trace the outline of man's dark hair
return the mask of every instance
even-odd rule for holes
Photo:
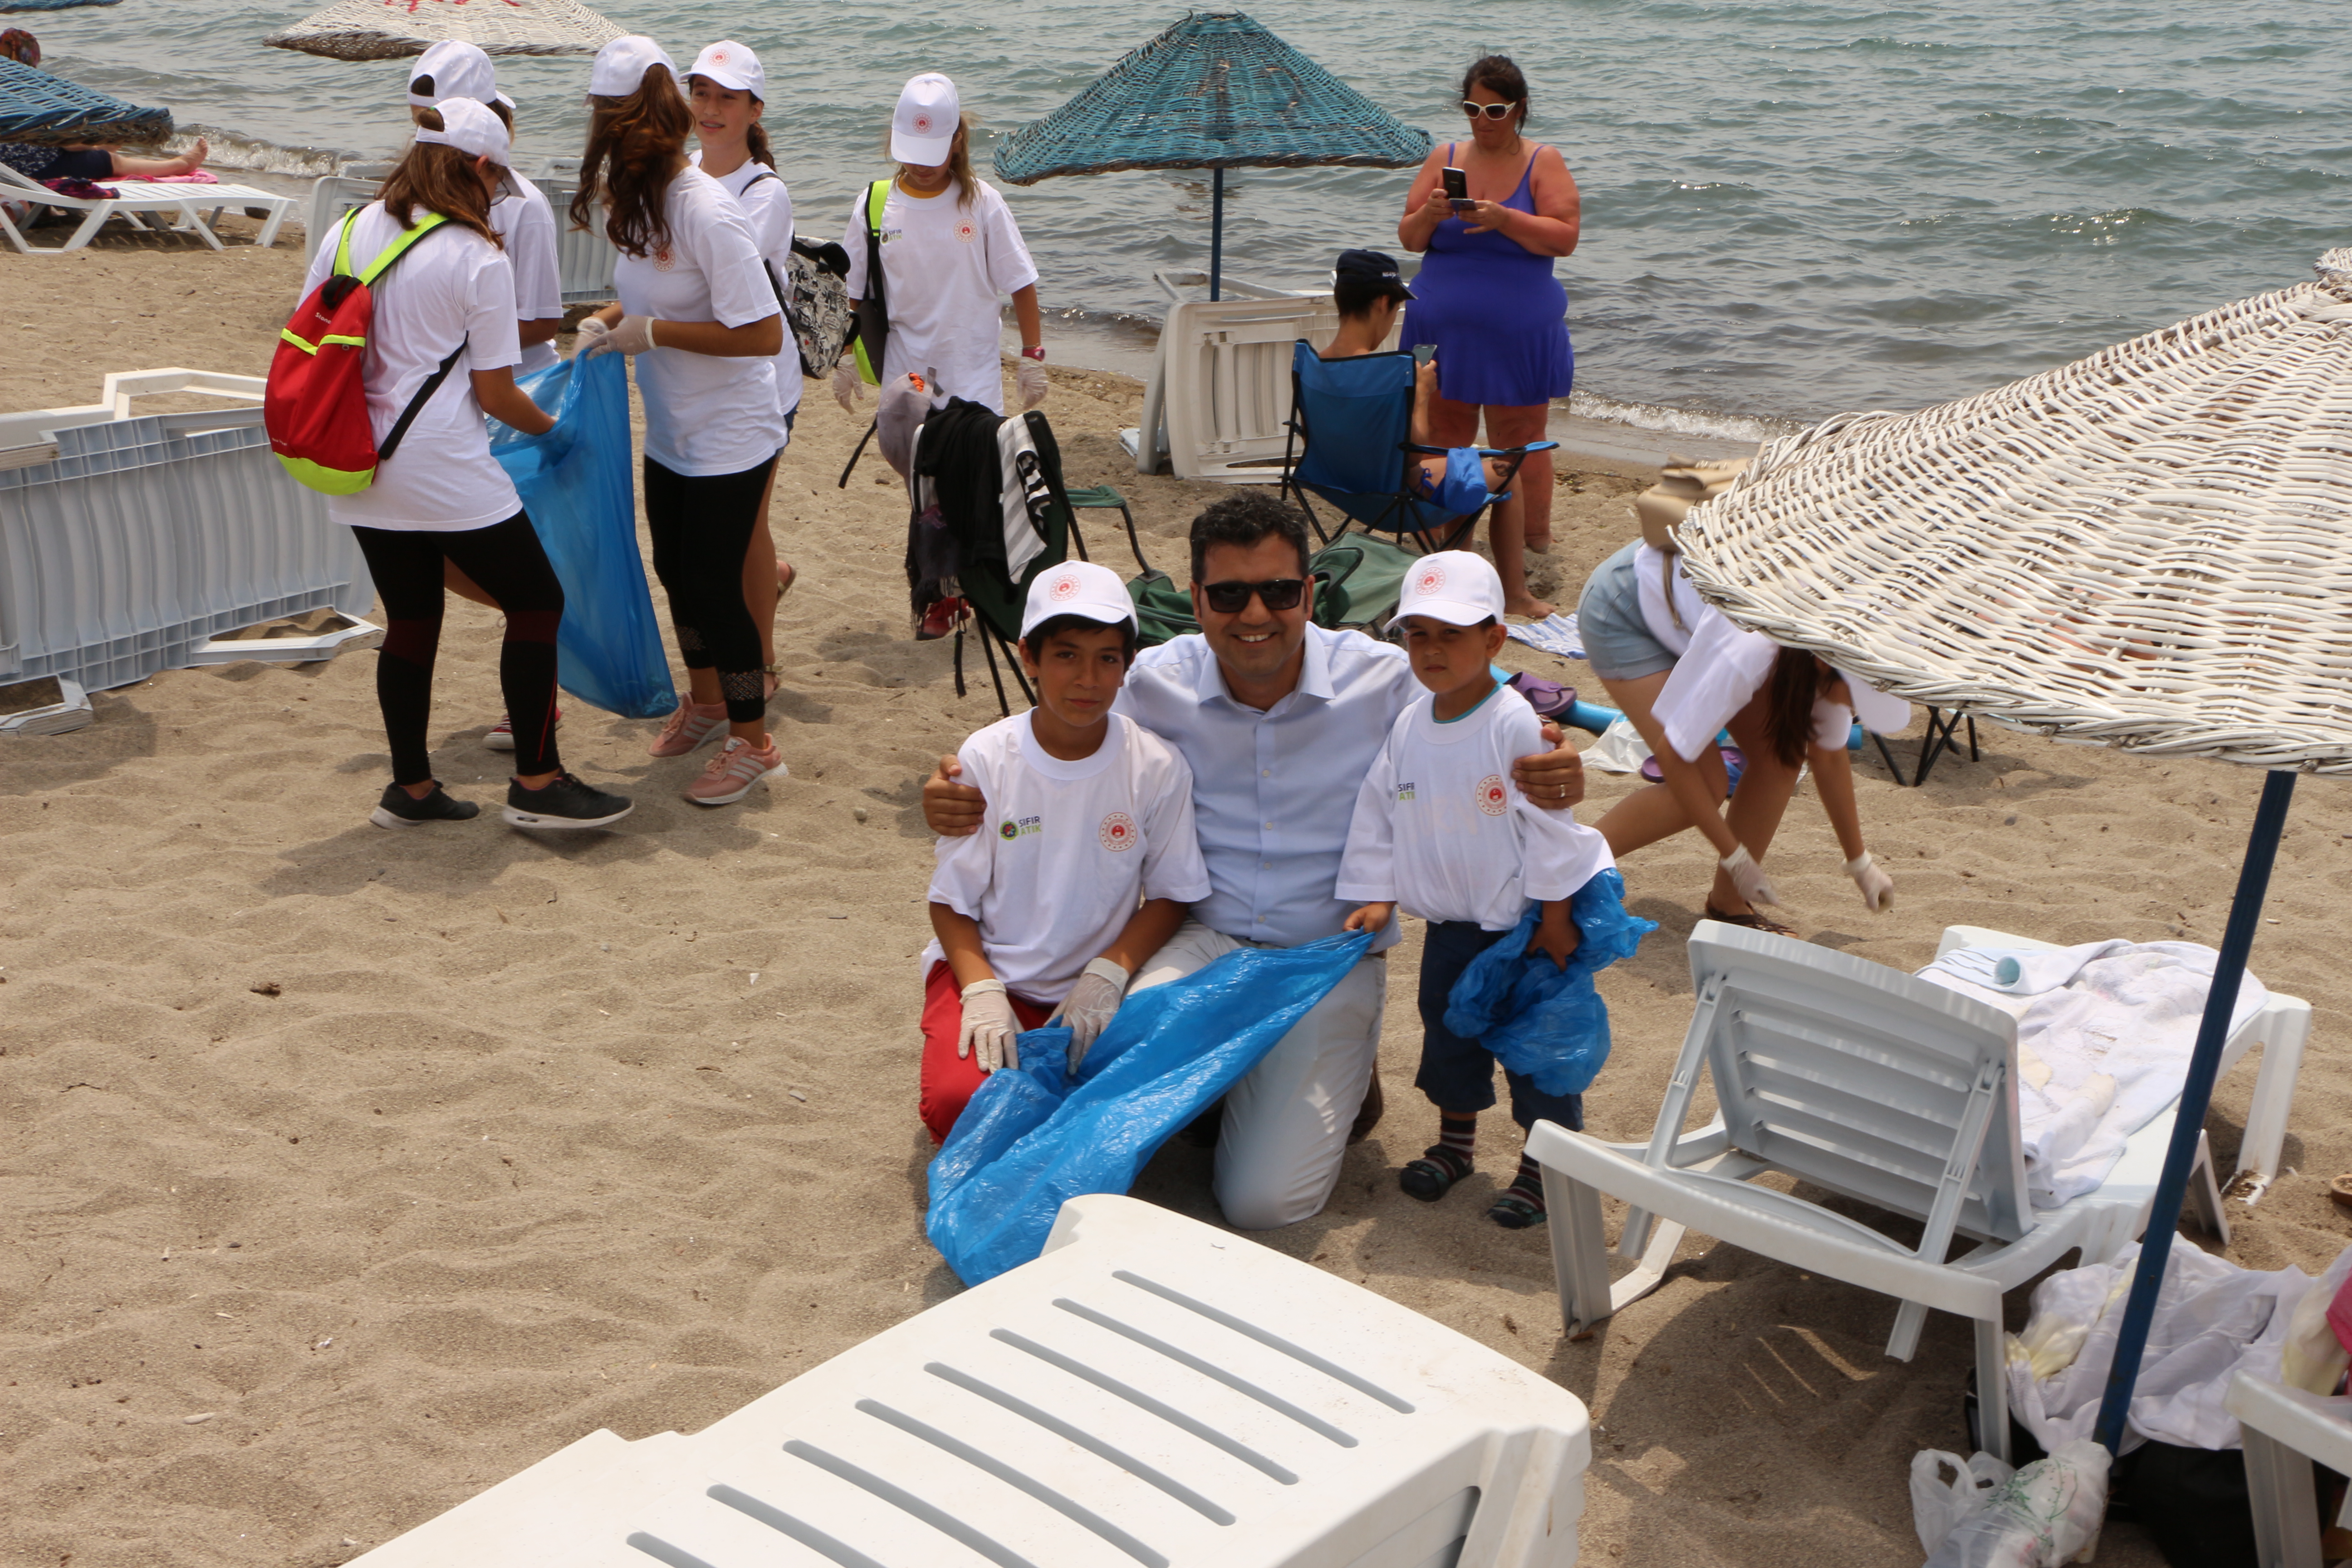
[[[1344,318],[1363,316],[1370,310],[1373,303],[1381,298],[1393,298],[1402,302],[1409,297],[1402,283],[1365,278],[1350,274],[1343,274],[1335,279],[1333,289],[1334,300],[1339,314]]]
[[[1031,661],[1042,661],[1044,646],[1052,637],[1066,632],[1088,632],[1110,629],[1106,623],[1083,616],[1066,614],[1050,617],[1040,623],[1020,640]],[[1123,662],[1130,666],[1138,650],[1139,640],[1136,624],[1131,620],[1122,620],[1115,624],[1120,633]]]
[[[1295,547],[1300,562],[1299,577],[1308,576],[1309,548],[1306,521],[1299,511],[1262,490],[1243,490],[1216,500],[1196,516],[1191,529],[1192,574],[1193,583],[1204,583],[1206,554],[1212,546],[1223,544],[1249,549],[1270,536],[1278,536]]]

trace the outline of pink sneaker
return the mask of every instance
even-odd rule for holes
[[[509,716],[502,715],[501,720],[485,735],[484,743],[489,749],[504,752],[512,752],[517,748]],[[560,729],[563,721],[560,708],[555,710],[552,729]]]
[[[753,748],[739,737],[730,736],[721,752],[712,758],[699,776],[684,792],[685,798],[698,805],[714,806],[735,803],[748,794],[754,784],[770,775],[788,775],[788,770],[772,734],[765,748]]]
[[[681,696],[679,703],[649,749],[649,754],[657,758],[686,755],[705,743],[713,735],[724,730],[728,722],[725,703],[698,704]]]

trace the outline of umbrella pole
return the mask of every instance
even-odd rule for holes
[[[1213,170],[1213,226],[1209,279],[1209,299],[1213,301],[1219,300],[1221,290],[1223,208],[1224,201],[1223,187],[1223,169],[1219,167]]]
[[[2155,1193],[2095,1429],[2097,1439],[2112,1453],[2117,1452],[2217,1072],[2295,782],[2294,771],[2268,772],[2252,826],[2196,1042],[2176,1114],[2164,1170]]]

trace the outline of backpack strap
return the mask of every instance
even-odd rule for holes
[[[377,449],[378,465],[389,460],[425,406],[453,371],[467,344],[463,338],[424,382]],[[443,215],[430,213],[395,239],[357,275],[361,284],[372,286],[395,260],[407,252],[423,236],[448,222]],[[350,229],[356,212],[346,219],[336,251],[335,272],[348,274]]]

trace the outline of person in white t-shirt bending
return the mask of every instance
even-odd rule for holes
[[[484,413],[533,436],[556,423],[513,384],[520,353],[513,273],[488,218],[493,198],[508,185],[509,136],[499,119],[477,100],[455,97],[423,113],[412,145],[374,201],[323,237],[304,285],[305,298],[335,272],[339,252],[358,271],[434,214],[445,221],[415,237],[370,287],[373,310],[362,381],[376,442],[413,411],[406,435],[364,489],[329,500],[329,517],[353,529],[383,603],[387,630],[377,665],[377,692],[393,757],[394,778],[371,819],[385,828],[472,818],[479,806],[450,797],[432,777],[426,733],[434,668],[443,616],[445,563],[455,563],[507,615],[499,677],[513,724],[517,767],[503,816],[518,826],[603,827],[631,810],[628,799],[593,788],[562,771],[552,731],[562,591],[512,483],[489,451]],[[467,374],[449,374],[419,401],[429,382],[463,358]]]
[[[784,343],[782,311],[743,210],[711,176],[688,163],[684,146],[693,121],[672,62],[650,39],[629,35],[603,47],[591,71],[592,114],[573,222],[584,225],[601,202],[608,236],[620,252],[614,277],[619,302],[581,323],[582,354],[614,352],[634,355],[646,426],[642,491],[656,573],[664,585],[689,689],[649,750],[655,757],[685,756],[726,728],[727,743],[684,792],[688,800],[711,807],[733,803],[786,766],[765,725],[766,679],[758,628],[743,595],[743,566],[786,432],[775,389],[773,360]]]
[[[997,820],[992,831],[939,840],[929,897],[935,941],[927,951],[919,1115],[942,1142],[988,1071],[1018,1063],[1014,1034],[1055,1019],[1072,1029],[1068,1063],[1073,1071],[1118,1007],[1129,977],[1158,952],[1211,887],[1195,833],[1191,771],[1173,747],[1112,708],[1138,647],[1135,611],[1118,576],[1102,566],[1068,562],[1041,574],[1028,588],[1022,629],[1021,660],[1038,693],[1035,708],[972,734],[958,753],[965,777],[982,789]]]
[[[971,119],[961,109],[954,84],[945,75],[927,72],[908,81],[895,107],[888,141],[889,155],[899,163],[877,225],[889,327],[877,384],[910,372],[925,377],[936,392],[1003,411],[1000,297],[1011,296],[1022,346],[1015,378],[1023,410],[1036,406],[1048,393],[1035,267],[1003,195],[973,174],[969,151]],[[853,300],[866,292],[870,189],[861,189],[843,237],[851,262],[845,285]],[[835,371],[834,392],[845,410],[855,413],[862,379],[856,355],[845,354]]]
[[[522,356],[515,373],[519,378],[544,370],[560,362],[553,343],[564,318],[555,221],[551,204],[533,183],[509,171],[509,186],[492,204],[488,218],[513,270],[519,310],[518,330]],[[494,63],[477,45],[456,40],[444,40],[429,47],[412,68],[406,96],[413,121],[443,98],[467,98],[488,107],[512,136],[513,101],[498,88]],[[445,586],[469,600],[496,607],[495,600],[453,563],[445,565]],[[505,715],[483,740],[491,750],[515,750],[511,715]]]
[[[785,300],[793,235],[793,210],[788,188],[776,171],[771,145],[761,125],[766,88],[763,68],[755,53],[739,41],[724,40],[703,48],[686,77],[698,148],[688,158],[737,200],[753,234],[781,307]],[[780,465],[772,469],[743,567],[745,602],[760,632],[768,693],[773,695],[780,669],[773,643],[776,605],[795,580],[794,568],[776,552],[769,515]],[[804,387],[799,347],[787,321],[782,348],[773,361],[779,405],[788,443]]]
[[[1530,900],[1543,910],[1528,952],[1541,952],[1563,968],[1580,942],[1568,900],[1613,861],[1605,839],[1565,811],[1539,809],[1506,782],[1515,761],[1538,749],[1542,722],[1520,694],[1496,679],[1490,661],[1505,641],[1503,584],[1493,565],[1467,551],[1426,555],[1408,573],[1397,612],[1414,676],[1429,691],[1399,716],[1359,792],[1337,885],[1339,897],[1368,900],[1345,921],[1347,930],[1384,931],[1398,907],[1427,921],[1417,993],[1425,1037],[1415,1083],[1439,1110],[1440,1140],[1399,1173],[1406,1194],[1433,1203],[1471,1172],[1478,1113],[1495,1104],[1494,1058],[1478,1041],[1455,1035],[1443,1021],[1453,986],[1475,956],[1514,932]],[[1528,1076],[1506,1070],[1513,1120],[1525,1131],[1539,1118],[1580,1130],[1582,1096],[1546,1094]],[[1541,1223],[1545,1213],[1539,1170],[1523,1152],[1517,1175],[1490,1208],[1487,1216],[1508,1229]]]

